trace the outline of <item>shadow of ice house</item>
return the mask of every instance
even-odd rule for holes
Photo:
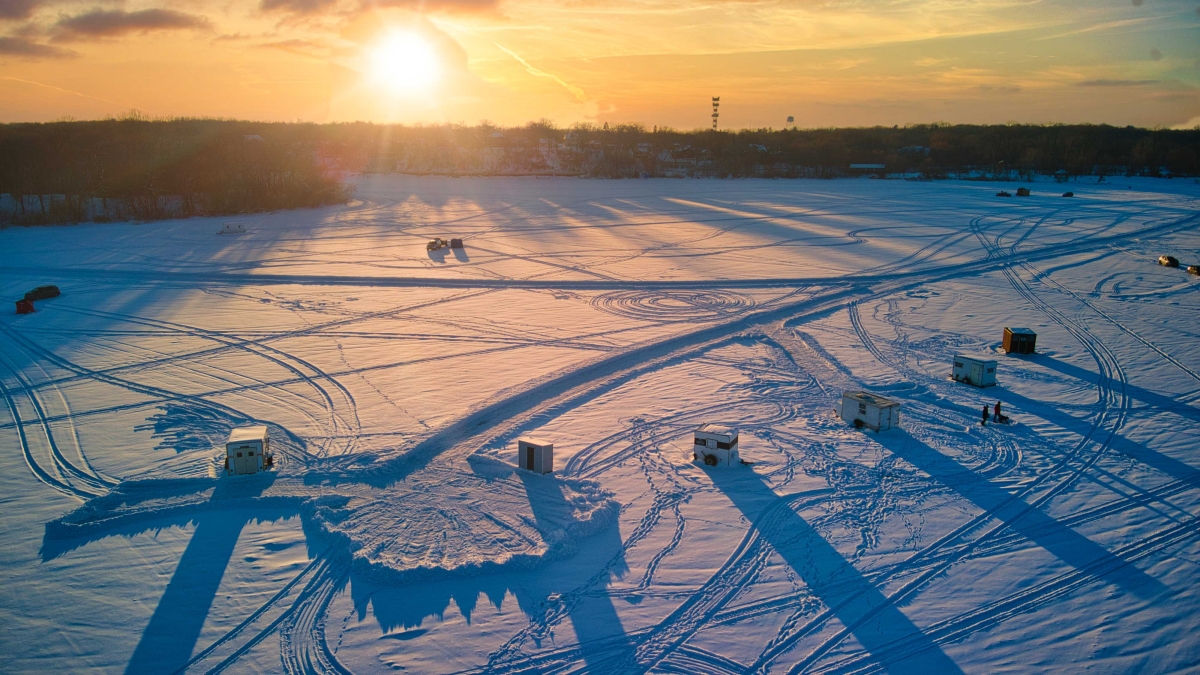
[[[997,520],[1005,523],[1016,532],[1073,568],[1116,586],[1141,598],[1152,598],[1166,592],[1165,586],[1138,568],[1125,562],[1103,547],[1063,524],[1037,507],[1033,506],[933,448],[901,429],[875,439],[891,453],[911,464]]]
[[[707,472],[713,483],[746,518],[771,547],[792,569],[808,588],[854,636],[874,661],[890,673],[899,674],[925,675],[963,672],[939,647],[811,525],[792,508],[788,497],[779,496],[762,477],[750,470]]]

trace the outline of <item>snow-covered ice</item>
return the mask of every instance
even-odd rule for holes
[[[1180,672],[1200,669],[1200,341],[1193,322],[1200,305],[1200,278],[1155,264],[1160,253],[1200,263],[1200,184],[1138,178],[1072,182],[1073,199],[1043,181],[1029,198],[997,199],[1005,184],[960,182],[491,179],[373,176],[358,178],[356,200],[345,207],[241,217],[246,233],[219,237],[222,219],[0,229],[0,285],[12,300],[36,284],[57,283],[64,292],[31,315],[0,314],[1,652],[4,672],[679,672]],[[223,477],[217,454],[232,427],[268,424],[279,467],[255,476]],[[864,389],[901,401],[901,430],[856,431],[833,412],[845,389]],[[738,426],[743,466],[707,468],[693,460],[692,429],[707,421]],[[993,352],[999,385],[982,390],[950,380],[951,358],[958,352]],[[554,442],[557,472],[543,477],[514,469],[517,437],[527,434]],[[1003,326],[1031,326],[1038,334],[1038,355],[1006,357],[999,349]],[[999,400],[1013,423],[980,425],[981,409]],[[465,249],[425,251],[432,237],[465,238]]]

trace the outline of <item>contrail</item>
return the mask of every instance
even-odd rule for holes
[[[546,72],[536,68],[531,65],[515,52],[496,43],[493,43],[500,49],[511,56],[526,68],[527,72],[534,76],[552,79],[572,93],[579,101],[583,102],[587,101],[585,93],[582,89],[563,80],[557,76]]]
[[[9,76],[0,76],[0,79],[14,81],[42,87],[81,97],[93,99],[120,106],[124,105],[111,100],[85,94],[75,91],[56,86]]]

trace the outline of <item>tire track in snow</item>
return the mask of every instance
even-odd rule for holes
[[[15,400],[0,377],[0,393],[4,398],[13,420],[24,459],[30,470],[39,481],[56,490],[65,494],[86,500],[95,495],[79,490],[45,470],[35,457],[26,432],[25,425]]]
[[[54,434],[42,404],[33,386],[22,374],[20,369],[6,356],[0,354],[0,360],[13,375],[34,412],[37,425],[41,430],[53,470],[49,470],[42,465],[33,449],[25,429],[26,422],[22,419],[19,407],[10,389],[0,381],[0,387],[18,431],[19,438],[26,461],[34,475],[48,485],[62,492],[85,500],[106,493],[116,482],[78,467],[63,455],[55,439]]]
[[[885,292],[881,292],[875,293],[876,297],[880,297],[885,294],[894,292],[899,291],[899,288],[886,289],[888,290]],[[1091,434],[1089,434],[1085,441],[1080,444],[1080,448],[1086,446],[1088,440],[1090,440]],[[1037,508],[1040,504],[1044,503],[1041,499],[1039,501],[1033,504],[1033,508]],[[1035,483],[1027,487],[1031,490],[1038,483]],[[698,631],[699,625],[692,632]],[[1067,463],[1066,462],[1062,462],[1061,466]],[[787,645],[787,649],[790,649],[790,645]],[[641,658],[637,661],[643,662]],[[882,289],[877,289],[877,291],[882,291]],[[974,524],[974,526],[978,526],[978,524]],[[1190,219],[1185,219],[1188,220]],[[930,275],[933,276],[935,275]],[[968,530],[963,530],[966,531]]]
[[[710,279],[649,281],[635,280],[487,279],[380,276],[333,276],[207,272],[91,270],[75,268],[6,267],[6,273],[53,275],[59,278],[88,279],[125,283],[166,283],[211,286],[319,285],[328,286],[489,289],[532,288],[560,290],[627,290],[784,288],[853,283],[864,284],[917,279],[924,275],[952,276],[977,275],[1018,262],[1006,257],[967,261],[932,269],[912,269],[875,274],[858,273],[840,277],[807,277],[752,279]],[[1051,244],[1021,253],[1019,258],[1025,262],[1056,258],[1146,236],[1167,234],[1183,228],[1200,218],[1199,212],[1172,220],[1165,219],[1142,229],[1102,236],[1083,236],[1058,244]]]
[[[201,396],[184,394],[111,376],[75,363],[28,339],[11,329],[6,323],[0,322],[0,332],[19,345],[31,355],[36,355],[61,368],[78,374],[87,379],[91,379],[148,396],[159,401],[183,401],[233,420],[256,421],[248,418],[240,412],[222,404],[211,401]],[[298,454],[288,454],[286,458],[306,464],[309,458]],[[287,453],[287,444],[280,446]]]
[[[1130,404],[1125,392],[1126,377],[1114,355],[1082,325],[1069,321],[1038,298],[1009,267],[1001,270],[1019,294],[1070,333],[1091,353],[1101,371],[1098,394],[1102,409],[1089,431],[1071,452],[1067,453],[1055,466],[1010,497],[1009,503],[1024,496],[1065,468],[1070,468],[1066,476],[1031,503],[1028,508],[1007,521],[1003,520],[963,550],[964,554],[1006,531],[1010,524],[1029,510],[1040,508],[1083,476],[1108,449],[1114,436],[1124,423]],[[921,575],[915,582],[910,582],[888,598],[891,603],[902,601],[914,593],[925,583],[962,558],[960,554]],[[851,634],[849,629],[843,629],[840,633],[827,641],[794,666],[789,672],[795,673],[814,665],[817,659]],[[1093,436],[1107,425],[1108,433],[1098,444],[1098,448],[1078,466],[1068,467],[1092,441]],[[991,256],[999,252],[999,246],[987,240],[978,228],[972,228]],[[968,523],[971,529],[992,518],[994,508],[981,514]],[[909,559],[907,566],[916,559],[936,551],[936,547],[928,547]],[[763,669],[772,659],[765,652],[757,665]],[[963,525],[951,535],[966,534],[969,530]],[[859,323],[856,329],[866,340],[870,339]],[[951,540],[944,537],[934,544],[938,548]],[[1114,392],[1108,382],[1117,381],[1119,392]],[[1111,422],[1107,419],[1115,407],[1116,416]],[[912,371],[905,373],[908,377],[920,377]],[[885,364],[896,365],[888,360],[881,359]],[[795,639],[784,643],[788,648]],[[1086,579],[1095,581],[1090,574]]]
[[[1099,458],[1111,440],[1112,436],[1122,423],[1124,418],[1123,413],[1111,433],[1106,439],[1099,451],[1093,454],[1090,460],[1083,466],[1075,470],[1057,486],[1031,504],[1031,508],[1038,508],[1045,503],[1052,497],[1068,487]],[[863,328],[857,310],[857,301],[850,305],[851,309],[852,323],[855,327],[856,332],[863,338],[864,346],[883,363],[898,369],[907,370],[884,355],[877,347]],[[1120,380],[1124,382],[1124,376],[1117,363],[1115,357],[1105,349],[1099,354],[1095,343],[1087,341],[1088,336],[1077,336],[1086,347],[1091,347],[1094,355],[1103,371],[1115,372]],[[755,665],[761,670],[775,657],[790,649],[797,640],[812,629],[811,624],[808,629],[792,638],[779,641],[774,647],[763,654]],[[1075,450],[1056,466],[1054,470],[1044,475],[1013,497],[1015,499],[1030,492],[1053,473],[1067,464],[1067,460],[1071,459],[1086,447],[1092,436],[1090,432],[1077,446]],[[841,634],[825,644],[809,655],[808,659],[797,665],[810,665],[814,663],[816,658],[846,637],[851,633],[848,629],[844,629]],[[952,534],[953,536],[963,535],[992,518],[990,513],[984,513]],[[926,556],[935,551],[942,545],[953,540],[953,537],[943,537],[938,542],[917,554],[914,558]],[[1005,530],[1007,523],[1003,523],[994,528],[984,537],[977,541],[976,546],[980,542]],[[919,587],[910,585],[902,595],[908,595]],[[957,560],[945,561],[937,573],[944,569]],[[1102,400],[1108,399],[1107,390],[1102,388],[1100,395]],[[932,578],[933,574],[922,575],[922,586],[924,581]],[[902,593],[898,593],[888,600],[892,603],[896,602],[897,598]],[[823,619],[832,618],[832,613],[827,610]],[[1093,432],[1102,424],[1102,417],[1093,428]],[[1052,315],[1053,311],[1042,305],[1044,311]],[[1026,298],[1033,302],[1038,302],[1037,298]],[[1128,402],[1125,398],[1124,402],[1127,410]],[[1103,348],[1103,344],[1099,344],[1099,348]],[[1112,366],[1111,370],[1104,366]],[[909,373],[910,377],[916,373]],[[879,657],[878,653],[872,656]]]
[[[326,562],[323,568],[316,574],[305,588],[303,600],[298,600],[279,627],[280,637],[281,664],[284,672],[290,675],[351,675],[351,671],[345,668],[336,658],[336,649],[330,649],[327,641],[326,622],[329,606],[349,578],[349,565]]]
[[[101,311],[76,308],[72,310],[78,313],[176,331],[181,334],[213,341],[264,359],[279,366],[292,373],[312,388],[320,396],[329,415],[333,436],[340,436],[343,429],[351,440],[339,454],[350,454],[354,448],[353,438],[362,428],[353,396],[344,385],[308,361],[275,348],[243,340],[228,337],[220,333],[173,322],[128,315],[115,314]],[[327,381],[340,393],[354,420],[353,425],[338,413],[332,396],[320,385],[319,380]],[[304,372],[301,368],[307,369],[309,373]]]
[[[326,607],[328,607],[328,603],[326,603]],[[326,651],[328,651],[328,647],[326,647]],[[319,662],[319,657],[318,660]]]
[[[929,626],[924,633],[938,645],[956,641],[981,630],[985,630],[1010,618],[1044,606],[1094,582],[1095,577],[1110,571],[1103,563],[1096,566],[1070,570],[1051,579],[1000,599]],[[1183,522],[1176,524],[1115,550],[1114,555],[1128,565],[1181,543],[1200,538],[1200,518],[1192,517]],[[878,666],[859,655],[827,664],[810,672],[878,672]],[[895,642],[892,648],[905,654],[912,649],[908,642]],[[794,668],[788,674],[802,672]]]
[[[312,428],[321,432],[315,435],[309,434],[308,438],[323,438],[328,431],[318,417],[303,406],[290,401],[292,397],[299,398],[306,403],[313,402],[286,388],[287,384],[296,383],[300,381],[266,382],[214,365],[204,365],[183,359],[168,359],[180,371],[194,375],[196,379],[186,378],[192,382],[198,382],[200,378],[215,380],[229,386],[224,389],[207,391],[203,396],[213,396],[225,394],[244,394],[271,389],[284,394],[271,398],[273,403],[289,410],[308,421]],[[117,406],[90,410],[79,415],[94,415],[105,414],[114,410],[129,410],[136,406]],[[161,355],[164,353],[138,346],[139,349]],[[84,379],[83,375],[73,375],[71,379]],[[246,385],[246,379],[252,380],[254,384]],[[112,373],[114,369],[106,369],[102,372]]]
[[[313,579],[323,579],[329,564],[329,552],[327,551],[314,559],[265,603],[249,615],[245,619],[191,658],[177,673],[203,669],[206,674],[212,675],[222,671],[276,630],[282,622],[286,620],[307,601],[313,592]],[[240,642],[236,642],[246,630],[273,609],[293,591],[306,578],[310,580],[288,607],[275,617],[263,628]],[[219,651],[230,651],[227,656],[211,667],[205,666],[203,662],[210,660]]]

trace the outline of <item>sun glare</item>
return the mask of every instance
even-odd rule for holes
[[[389,36],[373,49],[370,58],[370,77],[372,84],[393,95],[426,92],[439,80],[439,70],[436,52],[429,43],[417,35],[409,33],[396,33]]]

